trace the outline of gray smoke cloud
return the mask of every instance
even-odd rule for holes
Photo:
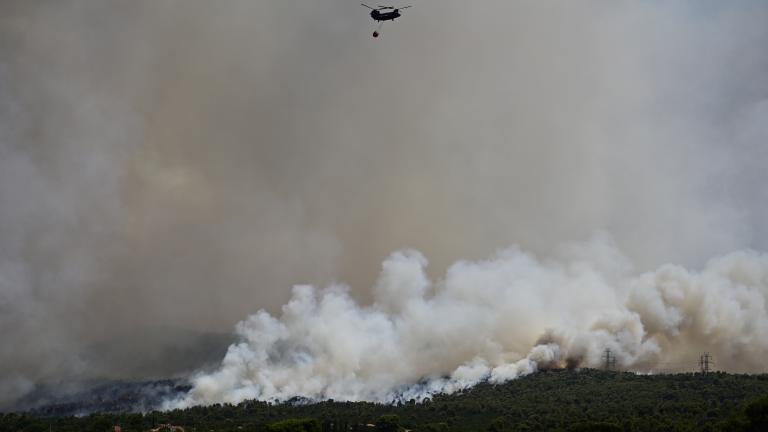
[[[725,270],[733,261],[762,262],[761,254],[733,250],[766,250],[768,131],[768,6],[760,2],[649,2],[487,1],[471,5],[456,1],[420,2],[374,41],[365,8],[349,2],[68,1],[4,1],[0,7],[0,335],[0,407],[10,405],[39,383],[97,378],[140,378],[180,374],[223,353],[229,328],[256,310],[265,322],[287,323],[285,315],[267,319],[285,303],[325,296],[304,288],[291,295],[293,284],[334,285],[337,280],[349,283],[348,295],[330,291],[358,314],[393,321],[409,299],[431,305],[444,295],[446,303],[472,308],[481,299],[454,299],[440,291],[462,260],[471,264],[516,243],[524,255],[568,265],[557,246],[604,229],[613,237],[606,248],[632,268],[619,269],[584,258],[605,283],[578,285],[584,296],[610,296],[587,309],[529,308],[540,313],[506,338],[490,338],[496,348],[470,345],[440,361],[408,357],[407,347],[394,345],[411,370],[390,373],[377,389],[383,392],[432,375],[451,374],[478,359],[475,377],[525,358],[541,338],[556,362],[579,351],[589,363],[594,350],[579,340],[601,346],[623,327],[642,343],[622,348],[623,364],[649,368],[656,362],[675,360],[706,345],[692,317],[704,316],[692,298],[710,290],[732,300],[737,291],[764,292],[764,278],[743,280]],[[430,289],[418,293],[386,269],[371,292],[383,259],[401,248],[417,248],[432,264],[424,271],[418,253],[401,255]],[[728,345],[712,341],[730,368],[751,371],[762,346]],[[330,372],[317,379],[359,386],[337,392],[363,398],[384,396],[368,392],[378,381],[343,381]],[[672,290],[654,279],[678,271],[677,280],[711,278],[723,284],[689,282],[695,288]],[[192,401],[231,399],[241,384],[222,385],[214,392],[193,391]],[[248,350],[259,352],[267,346],[249,340],[251,317],[238,327]],[[469,309],[444,319],[482,327]],[[613,308],[617,317],[636,316],[635,322],[595,324]],[[717,334],[760,336],[760,321],[755,326]],[[664,345],[669,338],[692,343],[688,349]],[[299,346],[306,341],[290,333],[286,338]],[[568,323],[553,319],[564,312],[574,320]],[[276,395],[251,388],[245,394]],[[590,339],[602,327],[613,329]]]

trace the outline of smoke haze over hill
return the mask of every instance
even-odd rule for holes
[[[358,307],[343,286],[318,291],[310,287],[297,287],[278,319],[262,311],[237,325],[241,343],[231,345],[219,371],[195,377],[190,395],[169,405],[173,407],[226,402],[237,403],[247,399],[286,400],[294,398],[380,401],[423,399],[435,393],[451,393],[486,380],[499,384],[545,367],[601,367],[605,348],[612,351],[618,368],[650,372],[662,369],[693,371],[699,351],[717,352],[719,368],[731,371],[761,372],[768,352],[768,256],[749,252],[735,253],[711,261],[701,273],[668,264],[655,271],[633,276],[629,263],[607,239],[595,238],[590,243],[564,245],[556,258],[540,260],[513,247],[484,262],[456,262],[439,284],[432,285],[424,272],[425,258],[413,250],[396,253],[385,260],[372,307]]]
[[[467,372],[468,381],[525,358],[539,340],[559,362],[576,355],[589,365],[605,343],[621,352],[620,362],[643,369],[662,361],[677,361],[702,348],[713,351],[727,369],[754,371],[765,354],[766,258],[756,251],[768,250],[768,50],[768,5],[763,2],[485,1],[470,6],[459,1],[419,2],[375,41],[365,9],[351,2],[183,1],[7,1],[0,4],[0,335],[0,408],[10,406],[40,383],[107,378],[132,379],[184,374],[221,356],[228,340],[220,335],[257,310],[266,310],[237,325],[243,344],[231,347],[226,363],[199,380],[187,403],[296,394],[382,398],[388,391],[431,377]],[[324,371],[305,368],[307,388],[247,386],[249,367],[237,369],[236,350],[281,373],[320,359]],[[340,340],[332,324],[357,331],[356,336]],[[335,286],[324,292],[292,285]],[[373,347],[386,349],[371,359]]]

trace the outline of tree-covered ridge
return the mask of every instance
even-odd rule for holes
[[[542,372],[501,385],[481,384],[460,394],[436,396],[426,403],[411,402],[388,405],[360,402],[337,402],[272,404],[258,401],[249,401],[234,405],[217,405],[164,412],[113,414],[97,414],[85,417],[46,417],[38,415],[6,414],[0,418],[0,431],[88,431],[101,432],[120,424],[124,432],[145,431],[163,423],[183,426],[186,431],[315,431],[382,430],[445,431],[600,430],[648,431],[767,430],[768,404],[768,393],[768,375],[734,375],[722,373],[700,374],[648,375],[590,370],[552,370]]]

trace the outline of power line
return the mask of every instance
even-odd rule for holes
[[[702,374],[707,374],[711,372],[710,366],[715,364],[709,352],[705,352],[700,355],[699,364],[700,370]]]
[[[607,370],[614,370],[616,366],[616,358],[609,348],[606,348],[602,357],[604,361],[604,369]]]

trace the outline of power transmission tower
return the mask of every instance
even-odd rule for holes
[[[702,374],[707,374],[711,372],[710,366],[714,364],[712,357],[709,352],[705,352],[700,355],[699,366],[700,366],[700,370]]]
[[[605,370],[611,370],[615,369],[616,364],[616,360],[615,356],[611,351],[609,348],[606,348],[602,357],[604,361],[604,366]]]

